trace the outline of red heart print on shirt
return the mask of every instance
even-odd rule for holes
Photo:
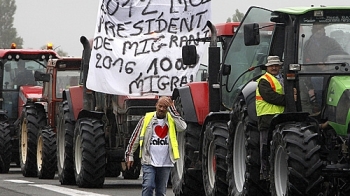
[[[166,125],[162,126],[164,127],[157,125],[155,128],[155,132],[159,138],[163,138],[162,139],[167,135],[168,131],[168,126]]]

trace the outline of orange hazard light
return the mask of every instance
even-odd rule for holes
[[[16,44],[14,43],[11,44],[11,49],[16,49]]]
[[[48,43],[47,46],[47,50],[52,50],[53,48],[53,44],[52,43]]]

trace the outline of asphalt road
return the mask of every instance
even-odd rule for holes
[[[12,167],[9,173],[0,175],[0,196],[61,196],[65,195],[72,196],[137,196],[141,195],[141,188],[142,176],[136,180],[125,180],[121,177],[113,178],[108,176],[105,180],[104,187],[99,189],[91,189],[81,188],[74,186],[61,185],[58,179],[57,174],[54,179],[46,180],[48,179],[43,180],[43,179],[23,177],[20,168]],[[167,192],[167,196],[174,196],[171,188],[168,188]]]

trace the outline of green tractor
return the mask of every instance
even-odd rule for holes
[[[269,159],[269,179],[260,180],[259,175],[260,162],[259,158],[259,133],[256,126],[255,99],[248,99],[255,96],[255,89],[248,93],[247,84],[242,90],[238,90],[244,82],[230,89],[237,89],[230,121],[229,132],[229,149],[233,151],[228,156],[230,195],[237,195],[245,193],[252,195],[348,195],[350,191],[349,176],[349,163],[350,159],[348,151],[349,139],[349,106],[350,52],[348,47],[350,28],[348,17],[350,11],[350,7],[308,7],[306,8],[292,8],[280,9],[272,12],[261,8],[251,8],[242,24],[243,39],[247,52],[251,48],[265,44],[268,48],[261,56],[277,55],[284,60],[283,70],[286,101],[285,113],[275,116],[270,127],[271,132],[268,149]],[[298,98],[296,102],[293,97],[293,87],[298,89]],[[343,31],[343,38],[335,37],[335,32]],[[330,125],[322,130],[319,125],[326,122]],[[245,154],[241,153],[242,145],[241,141],[245,141]],[[246,171],[241,176],[237,176],[237,169]],[[259,75],[245,84],[254,83]],[[240,158],[234,160],[236,154],[244,155]],[[262,35],[269,29],[269,36]],[[227,74],[227,78],[232,76]]]
[[[212,111],[205,121],[223,121],[227,119],[227,127],[221,126],[221,135],[228,133],[227,142],[227,173],[213,172],[211,178],[218,189],[223,184],[228,184],[228,195],[243,195],[346,195],[350,195],[350,159],[349,155],[350,127],[350,7],[316,7],[285,8],[272,11],[264,8],[252,7],[248,10],[223,57],[224,62],[220,63],[220,55],[212,44],[209,53],[209,85],[209,104],[218,104],[217,109]],[[275,116],[271,122],[269,139],[267,151],[269,159],[269,177],[265,179],[260,179],[260,143],[255,104],[255,92],[257,85],[257,79],[263,74],[267,56],[279,56],[283,61],[283,68],[284,90],[286,97],[286,104],[284,113]],[[221,144],[213,142],[211,147],[213,163],[220,157],[219,149]],[[186,107],[182,107],[182,115],[190,122],[188,115],[192,112]],[[185,53],[183,57],[185,62],[195,63],[195,59]],[[216,73],[211,73],[212,67],[220,67],[218,77],[211,78]],[[176,100],[189,100],[179,94]],[[293,88],[297,88],[297,100],[295,101]],[[226,182],[219,181],[224,175],[228,176]],[[194,47],[184,50],[194,54]],[[184,145],[183,149],[185,154],[190,150]],[[200,153],[205,154],[206,148],[201,148]],[[213,88],[216,93],[210,93]],[[183,138],[185,144],[188,139]],[[210,160],[201,160],[206,162]]]

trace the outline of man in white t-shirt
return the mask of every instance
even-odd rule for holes
[[[147,113],[138,123],[131,137],[125,153],[125,158],[127,169],[132,167],[134,160],[133,154],[140,145],[140,153],[143,175],[142,192],[142,196],[153,196],[154,189],[157,196],[161,196],[166,195],[166,190],[167,184],[171,170],[176,160],[180,158],[176,133],[178,131],[184,131],[187,127],[186,123],[176,110],[172,100],[168,97],[161,97],[156,104],[156,112]]]

